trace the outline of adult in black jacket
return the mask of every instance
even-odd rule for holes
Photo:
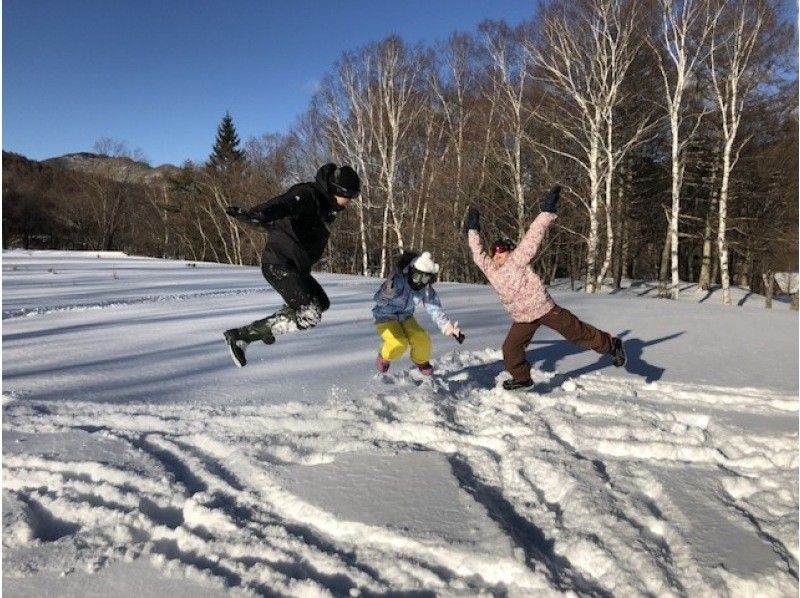
[[[246,364],[245,349],[250,342],[261,340],[267,344],[275,343],[275,335],[313,327],[319,323],[322,314],[331,304],[321,285],[311,276],[311,267],[323,256],[330,234],[330,228],[337,216],[360,191],[360,178],[350,166],[338,166],[328,163],[319,168],[314,181],[294,185],[284,193],[246,211],[234,206],[227,208],[228,215],[247,224],[263,228],[268,240],[262,253],[262,272],[266,280],[283,298],[285,305],[272,315],[243,327],[227,330],[224,335],[234,361],[240,368]]]

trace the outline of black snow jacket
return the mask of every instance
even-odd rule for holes
[[[328,181],[337,166],[329,163],[322,166],[316,174],[314,182],[299,183],[291,187],[284,193],[250,209],[248,214],[260,220],[267,232],[267,242],[262,254],[262,264],[271,264],[296,269],[302,272],[309,272],[314,264],[322,257],[330,235],[330,227],[341,209],[328,189]]]

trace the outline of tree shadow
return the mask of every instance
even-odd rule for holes
[[[737,304],[738,306],[742,306],[745,304],[749,297],[750,297],[754,294],[753,291],[748,291],[740,300]]]
[[[705,296],[701,298],[698,302],[699,303],[703,303],[707,301],[713,294],[713,290],[709,289],[708,291],[707,289]]]

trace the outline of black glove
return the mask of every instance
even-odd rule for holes
[[[560,185],[555,185],[547,194],[543,200],[541,204],[541,210],[544,212],[556,213],[556,208],[560,193],[561,188]]]
[[[476,208],[470,208],[468,212],[467,220],[466,225],[466,233],[470,230],[475,230],[480,232],[480,211]]]
[[[463,344],[465,337],[464,333],[459,331],[458,335],[457,333],[452,335],[455,340],[460,344]]]
[[[257,229],[262,229],[264,224],[262,215],[258,212],[252,213],[236,206],[228,206],[225,210],[226,214],[238,221],[244,224]]]

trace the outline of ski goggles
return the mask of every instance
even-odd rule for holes
[[[344,187],[333,182],[331,182],[330,187],[332,191],[335,196],[344,197],[344,198],[353,199],[359,196],[360,192],[359,190],[349,190]]]
[[[436,274],[414,270],[412,270],[409,277],[412,282],[417,285],[422,286],[430,284],[436,279]]]

